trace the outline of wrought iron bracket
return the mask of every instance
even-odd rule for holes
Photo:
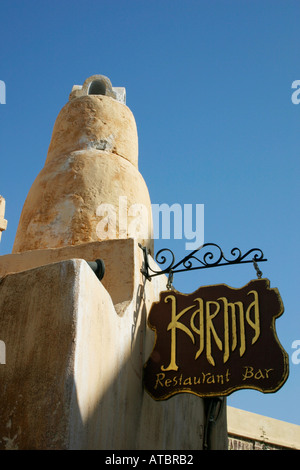
[[[149,264],[148,253],[147,248],[139,244],[139,247],[143,250],[144,262],[141,272],[147,280],[151,281],[151,278],[163,274],[172,275],[175,273],[190,271],[201,269],[238,264],[249,263],[253,263],[259,278],[262,274],[258,267],[257,263],[267,261],[264,257],[262,250],[255,248],[249,250],[243,254],[239,248],[234,248],[230,251],[232,258],[230,259],[226,258],[220,247],[214,243],[206,243],[190,253],[177,263],[175,261],[175,255],[170,249],[166,248],[159,250],[155,257],[156,264],[161,265],[161,270],[158,271],[151,268]],[[167,261],[167,253],[171,258],[171,260]]]

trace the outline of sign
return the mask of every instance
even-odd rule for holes
[[[268,279],[251,280],[244,288],[236,289],[223,284],[201,287],[192,294],[183,294],[177,291],[165,291],[160,293],[160,300],[152,305],[148,320],[149,327],[155,331],[155,344],[152,352],[144,367],[144,385],[149,394],[156,400],[163,400],[182,392],[192,393],[201,397],[226,396],[237,390],[244,389],[254,389],[265,393],[276,392],[288,378],[288,356],[279,342],[275,329],[275,319],[282,315],[284,308],[277,288],[270,288],[270,283]]]

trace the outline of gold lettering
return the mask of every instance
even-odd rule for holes
[[[265,369],[266,377],[266,378],[270,378],[269,377],[268,373],[274,370],[275,369],[270,368],[272,369]]]
[[[244,367],[246,370],[244,374],[242,374],[243,379],[242,379],[243,381],[249,378],[252,378],[254,374],[253,373],[253,367],[246,366]]]
[[[250,291],[249,291],[247,295],[252,294],[254,295],[254,300],[249,306],[246,312],[246,319],[249,325],[254,329],[255,333],[254,337],[252,339],[252,345],[256,342],[260,335],[260,325],[259,310],[258,293],[254,290]],[[253,307],[254,309],[254,318],[253,320],[250,318],[251,310]]]
[[[224,351],[223,362],[225,363],[229,358],[230,353],[229,338],[230,338],[229,331],[229,316],[228,309],[231,309],[232,335],[232,341],[231,350],[234,351],[237,345],[237,333],[236,314],[235,307],[237,306],[239,309],[240,338],[240,357],[244,354],[246,347],[245,335],[244,314],[243,305],[240,301],[233,303],[229,303],[226,297],[222,297],[217,300],[222,300],[224,304]]]
[[[209,362],[214,366],[215,366],[215,362],[212,356],[212,352],[211,335],[212,334],[219,349],[222,350],[222,343],[216,332],[212,321],[216,316],[218,313],[220,309],[220,305],[218,302],[212,301],[208,301],[206,304],[206,356]],[[210,305],[214,305],[213,304],[217,307],[214,313],[212,314],[211,315],[210,309]]]
[[[168,367],[161,366],[161,370],[164,371],[173,370],[177,371],[178,367],[176,363],[176,328],[180,329],[189,335],[193,343],[195,343],[194,337],[190,330],[183,324],[178,321],[186,312],[195,307],[195,305],[192,305],[184,309],[176,315],[176,297],[173,295],[169,295],[163,300],[167,303],[170,299],[172,303],[171,321],[167,328],[168,331],[171,330],[171,356],[170,363]]]
[[[163,387],[163,383],[160,381],[164,379],[165,375],[166,374],[161,373],[157,373],[159,374],[156,374],[156,383],[154,387],[154,389],[156,389],[158,385],[158,384]]]
[[[162,373],[156,373],[156,381],[154,387],[155,391],[159,387],[165,388],[174,387],[183,387],[203,384],[205,383],[209,384],[213,384],[217,383],[223,385],[224,381],[229,382],[229,377],[230,373],[228,368],[225,374],[213,374],[210,372],[204,373],[202,371],[201,376],[193,376],[183,377],[183,375],[171,377],[172,378],[166,378],[166,374]],[[249,367],[247,373],[250,373],[250,376],[246,378],[249,378],[254,375],[253,368]],[[262,374],[260,368],[255,375],[257,375],[257,379],[264,378],[259,376]],[[273,369],[265,369],[266,374]],[[249,372],[250,368],[252,370]]]
[[[205,382],[206,375],[210,375],[208,374],[210,373],[206,374],[202,372],[202,383],[206,383]]]
[[[199,307],[193,314],[190,321],[191,327],[194,332],[199,335],[199,348],[197,352],[196,351],[195,359],[197,359],[203,351],[204,347],[204,310],[203,303],[204,305],[203,299],[199,298],[196,298],[195,301],[199,303]],[[198,329],[195,325],[194,320],[197,314],[199,314],[199,327]]]
[[[183,385],[192,385],[192,381],[191,377],[189,377],[185,379],[183,383]]]
[[[207,382],[208,384],[212,383],[215,383],[215,380],[214,375],[209,373],[208,375],[211,375],[207,378]]]
[[[245,354],[247,342],[245,336],[251,334],[249,339],[253,344],[260,338],[260,316],[258,291],[252,290],[247,293],[248,296],[253,295],[249,302],[245,305],[242,301],[230,302],[227,297],[221,297],[216,300],[205,300],[199,297],[194,299],[192,304],[184,308],[180,311],[177,311],[177,297],[171,293],[165,297],[164,302],[170,304],[170,321],[167,327],[167,331],[170,332],[170,362],[161,366],[161,371],[178,371],[177,358],[177,338],[178,330],[183,331],[191,340],[193,344],[197,347],[194,357],[196,361],[203,352],[206,356],[207,360],[211,365],[215,366],[214,347],[223,352],[223,363],[225,363],[230,359],[230,354],[238,348],[240,357]],[[245,380],[254,373],[249,366],[245,371]],[[188,316],[184,323],[180,320],[186,313]]]
[[[264,376],[260,368],[255,374],[254,377],[257,381],[258,380],[262,378],[264,378]]]
[[[259,369],[255,372],[253,367],[249,366],[245,366],[244,368],[246,369],[245,373],[242,374],[243,380],[249,379],[254,377],[255,380],[265,379],[269,378],[269,372],[270,372],[275,369],[264,369],[265,372],[264,372],[260,369]]]
[[[217,379],[217,383],[223,384],[224,383],[224,379],[223,374],[219,374],[221,375],[216,375]]]

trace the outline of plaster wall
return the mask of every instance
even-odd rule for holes
[[[142,368],[152,349],[154,342],[154,333],[146,325],[147,315],[153,301],[158,300],[160,290],[165,290],[166,276],[159,276],[151,281],[145,281],[140,272],[140,250],[135,242],[127,240],[127,248],[130,253],[133,249],[132,267],[128,266],[128,273],[133,272],[131,296],[126,303],[126,307],[117,312],[110,294],[83,259],[72,259],[60,261],[5,275],[0,281],[0,325],[1,339],[6,343],[6,365],[0,365],[0,449],[140,449],[177,450],[202,449],[205,420],[205,403],[201,398],[188,394],[181,394],[162,402],[155,402],[142,387]],[[213,448],[227,448],[226,412],[223,414],[213,434]]]
[[[281,449],[300,449],[300,426],[265,416],[232,407],[227,407],[228,433],[231,441],[239,441],[240,445],[242,449],[248,446],[248,448],[261,448],[270,449],[274,448]]]

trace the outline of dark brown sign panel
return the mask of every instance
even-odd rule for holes
[[[223,284],[201,287],[192,294],[185,294],[175,291],[161,291],[159,302],[153,303],[149,315],[148,324],[155,332],[155,344],[152,352],[144,367],[144,384],[149,394],[156,400],[163,400],[181,392],[187,392],[202,396],[225,396],[239,389],[255,389],[265,393],[276,392],[288,378],[288,356],[279,342],[275,329],[275,320],[283,313],[284,309],[279,292],[276,288],[270,288],[270,283],[268,279],[251,280],[244,288],[236,289]]]

